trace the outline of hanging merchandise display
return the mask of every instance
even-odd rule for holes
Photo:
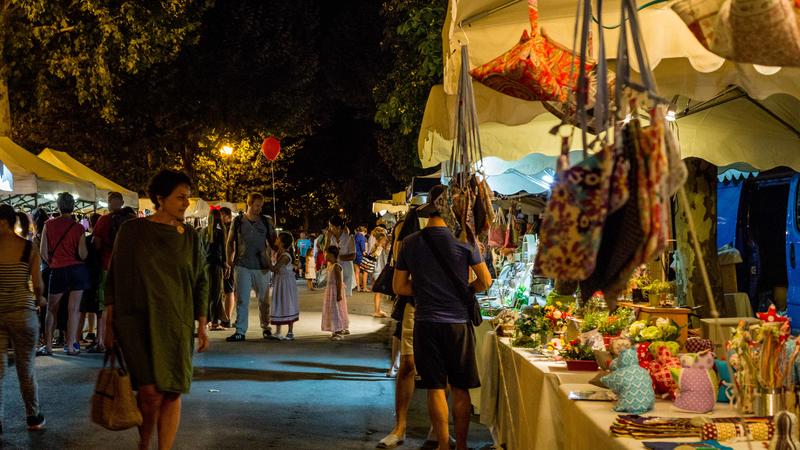
[[[569,138],[563,138],[561,155],[557,167],[557,176],[542,221],[540,231],[540,243],[535,266],[537,272],[553,279],[575,281],[584,280],[593,273],[601,240],[603,224],[608,211],[611,176],[614,171],[614,149],[608,142],[606,132],[589,144],[587,134],[587,103],[590,81],[583,62],[587,59],[588,45],[592,14],[591,1],[584,2],[581,41],[581,51],[578,80],[577,109],[578,121],[583,124],[582,129],[584,148],[584,160],[569,168]],[[597,73],[599,77],[595,110],[595,117],[602,129],[608,129],[608,90],[605,82],[606,66],[602,27],[599,27],[600,56]],[[588,156],[589,147],[600,148],[596,154]],[[601,17],[599,6],[597,15]]]
[[[729,60],[766,66],[800,66],[800,3],[796,0],[768,0],[757,2],[750,0],[678,0],[671,7],[686,24],[701,44],[710,51]]]
[[[597,290],[603,291],[609,306],[613,307],[619,294],[625,290],[631,275],[636,268],[660,255],[665,249],[669,234],[669,198],[685,179],[685,167],[680,159],[677,141],[667,127],[665,102],[657,93],[654,77],[647,61],[635,5],[627,1],[623,1],[620,35],[618,43],[616,89],[617,150],[618,164],[612,184],[612,191],[626,191],[617,183],[627,183],[628,200],[614,205],[617,209],[608,216],[603,227],[602,240],[598,254],[604,264],[581,283],[582,297],[587,300]],[[638,83],[631,77],[631,51],[638,62],[642,81]],[[648,113],[650,125],[642,126],[638,118],[641,108]],[[628,173],[624,175],[626,166]]]
[[[482,155],[477,114],[475,107],[474,95],[468,69],[468,50],[465,45],[462,49],[462,75],[460,79],[457,101],[458,109],[456,119],[456,139],[453,145],[450,164],[447,175],[451,179],[446,193],[437,199],[437,205],[448,225],[463,242],[475,243],[489,232],[490,226],[495,220],[492,204],[492,191],[486,182],[485,177],[478,174],[476,163],[482,160]]]
[[[483,65],[472,70],[471,74],[476,80],[489,87],[504,94],[524,100],[566,102],[575,90],[579,59],[573,51],[554,41],[539,27],[538,0],[528,0],[528,9],[531,31],[524,31],[519,43],[502,55]],[[587,76],[592,78],[596,63],[592,61],[583,61]]]
[[[501,248],[506,241],[507,229],[505,217],[501,207],[495,213],[495,218],[490,227],[488,237],[488,245],[492,248]]]

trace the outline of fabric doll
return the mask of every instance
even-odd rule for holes
[[[675,399],[678,387],[671,374],[670,369],[675,368],[680,368],[681,364],[679,360],[670,350],[667,346],[658,346],[655,360],[650,362],[649,367],[649,371],[654,383],[655,393],[669,399]]]
[[[710,339],[706,339],[698,337],[691,337],[686,340],[685,346],[687,353],[699,353],[706,350],[713,350],[713,343]]]
[[[709,351],[705,351],[698,354],[686,354],[681,357],[681,363],[682,367],[669,369],[679,389],[674,405],[681,409],[694,412],[705,413],[713,410],[716,400],[718,383],[714,367],[714,355]]]
[[[618,402],[613,409],[618,412],[626,412],[636,414],[644,414],[653,408],[655,401],[655,395],[653,390],[652,381],[648,371],[639,366],[636,349],[627,349],[621,353],[619,357],[611,364],[612,372],[600,380],[618,395]]]
[[[645,369],[649,369],[649,365],[654,359],[652,354],[649,349],[650,343],[646,342],[643,342],[636,345],[635,349],[636,348],[638,359],[639,366]]]

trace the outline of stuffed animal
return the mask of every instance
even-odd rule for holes
[[[648,370],[650,362],[654,360],[653,356],[649,349],[651,344],[648,342],[637,343],[636,346],[639,366]]]
[[[610,346],[610,352],[615,356],[619,356],[623,351],[628,349],[632,347],[633,345],[630,339],[623,337],[617,337],[611,339]]]
[[[685,345],[686,351],[689,353],[699,353],[706,350],[710,350],[713,351],[713,343],[710,339],[706,339],[698,337],[690,337],[686,340]]]
[[[681,356],[681,368],[671,368],[670,372],[678,386],[678,393],[674,405],[681,409],[694,412],[705,413],[713,410],[716,401],[718,384],[717,378],[714,369],[714,355],[709,351],[705,351],[698,354],[686,354]]]
[[[679,360],[670,350],[668,346],[656,346],[657,353],[654,361],[651,361],[649,365],[649,372],[653,380],[656,394],[664,396],[664,398],[675,399],[678,387],[671,374],[670,369],[675,368],[680,368],[681,364]],[[651,350],[654,348],[651,345]]]
[[[613,409],[618,412],[626,412],[636,414],[642,414],[652,409],[655,402],[655,395],[653,390],[652,381],[648,371],[639,366],[637,351],[633,348],[623,351],[615,361],[611,364],[612,372],[600,380],[618,395],[618,402]]]

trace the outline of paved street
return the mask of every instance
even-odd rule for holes
[[[295,330],[298,339],[293,342],[262,341],[257,323],[257,309],[251,307],[249,341],[242,343],[226,343],[223,339],[232,332],[211,332],[211,350],[195,357],[195,374],[191,393],[184,397],[182,422],[175,448],[188,449],[208,448],[343,449],[372,449],[393,426],[394,380],[384,377],[389,364],[390,321],[371,318],[371,294],[356,294],[350,305],[352,335],[342,342],[332,342],[319,330],[322,292],[309,293],[299,284],[302,314]],[[4,393],[5,410],[0,448],[66,449],[135,448],[138,436],[135,429],[121,432],[107,431],[89,421],[89,402],[97,370],[102,362],[102,356],[85,354],[72,358],[59,353],[52,357],[39,357],[37,363],[41,399],[48,429],[40,433],[26,432],[15,372],[6,377]],[[410,427],[407,442],[402,448],[420,448],[427,434],[428,424],[424,393],[417,391],[410,413]],[[473,420],[470,447],[486,447],[491,441],[487,429]]]

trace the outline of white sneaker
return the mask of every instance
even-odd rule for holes
[[[295,339],[294,336],[294,334],[290,332],[291,333],[287,333],[287,335],[282,339],[291,341]]]
[[[280,334],[276,334],[278,333],[274,334],[273,334],[271,338],[275,340],[281,341],[286,339],[286,337]]]
[[[390,449],[395,448],[404,443],[405,436],[398,436],[390,433],[387,436],[380,440],[376,448],[383,449]]]
[[[386,376],[388,378],[394,378],[396,377],[399,369],[393,366],[387,371]]]

